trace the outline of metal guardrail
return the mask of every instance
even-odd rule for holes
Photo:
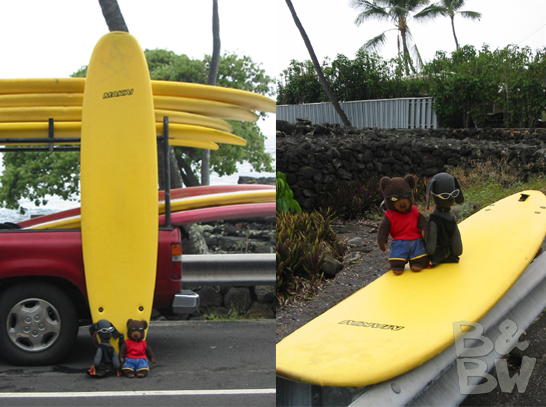
[[[396,128],[400,129],[423,128],[437,128],[437,118],[433,107],[434,99],[430,97],[423,98],[411,98],[368,100],[345,102],[340,102],[341,107],[353,126],[361,128],[365,127],[372,128]],[[342,124],[339,116],[335,111],[331,103],[311,103],[313,104],[290,105],[278,105],[276,109],[276,119],[295,123],[297,118],[305,117],[315,124],[323,123]]]
[[[272,285],[276,284],[276,258],[275,254],[214,254],[212,255],[182,255],[182,266],[183,268],[182,279],[184,286],[209,285],[232,285],[239,286]]]
[[[480,339],[464,339],[466,352],[457,356],[455,344],[422,365],[400,376],[378,384],[360,389],[360,393],[355,396],[355,388],[335,387],[322,387],[277,377],[277,406],[325,406],[329,405],[357,407],[372,406],[429,406],[433,405],[458,406],[468,394],[462,394],[457,368],[457,359],[466,357],[473,348],[484,344]],[[499,327],[502,321],[509,320],[515,322],[519,330],[526,330],[546,306],[546,252],[534,260],[505,295],[479,322],[483,329],[482,337],[488,337],[495,345],[501,334]],[[495,366],[495,359],[501,359],[510,349],[508,344],[506,349],[497,348],[485,356],[469,356],[481,360],[487,365],[487,373]],[[482,376],[469,376],[465,391],[469,391],[480,383]],[[518,341],[511,342],[512,347]]]

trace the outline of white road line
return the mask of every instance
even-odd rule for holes
[[[129,391],[75,392],[22,392],[0,393],[0,399],[5,398],[67,398],[86,397],[90,398],[101,397],[122,397],[145,396],[192,396],[215,395],[241,395],[264,394],[273,394],[277,391],[274,389],[237,389],[215,390],[183,390]]]

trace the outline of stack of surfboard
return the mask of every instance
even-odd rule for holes
[[[232,126],[224,119],[247,121],[255,121],[259,118],[254,111],[275,112],[275,101],[264,96],[241,90],[189,83],[161,81],[151,81],[157,135],[163,134],[163,116],[169,116],[170,145],[203,148],[214,150],[218,149],[217,142],[242,146],[246,144],[243,139],[232,134]],[[42,79],[0,79],[0,139],[14,139],[43,138],[46,143],[48,136],[48,118],[54,118],[54,138],[79,138],[81,134],[81,126],[83,95],[86,78],[44,78]],[[105,99],[120,98],[133,95],[134,89],[115,89],[102,93],[101,97]]]

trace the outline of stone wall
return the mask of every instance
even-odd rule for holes
[[[180,227],[182,234],[182,254],[212,254],[235,253],[275,253],[275,228],[276,219],[273,215],[268,217],[236,219],[185,225]],[[275,306],[276,294],[274,284],[265,286],[249,286],[239,287],[219,286],[183,287],[191,289],[200,295],[200,307],[193,315],[181,314],[167,317],[171,319],[204,319],[210,316],[218,318],[226,318],[237,315],[250,319],[275,318]],[[276,179],[272,177],[265,178],[239,177],[239,184],[257,184],[274,185]],[[166,316],[156,316],[155,319],[164,319]]]
[[[311,209],[314,205],[314,199],[326,186],[335,182],[387,176],[399,176],[407,174],[429,177],[439,172],[467,163],[484,162],[490,159],[505,160],[510,167],[519,169],[522,173],[536,173],[544,171],[546,158],[546,129],[423,129],[393,130],[346,127],[327,124],[312,125],[309,121],[298,119],[297,125],[277,120],[277,170],[285,173],[289,184],[302,208]]]

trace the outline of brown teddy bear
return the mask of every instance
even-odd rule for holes
[[[131,378],[136,376],[140,378],[147,377],[149,370],[148,359],[155,364],[155,358],[153,352],[144,339],[144,335],[148,325],[145,319],[141,321],[130,319],[127,322],[127,338],[121,347],[119,356],[122,366],[122,371],[125,376]]]
[[[384,203],[387,208],[385,215],[378,229],[377,240],[380,250],[386,251],[389,233],[392,237],[391,249],[389,255],[389,263],[394,274],[399,275],[403,273],[405,265],[409,260],[411,271],[417,272],[429,266],[429,261],[424,242],[428,237],[429,229],[429,223],[425,216],[419,213],[416,207],[412,191],[416,184],[415,176],[407,175],[403,178],[399,177],[390,178],[384,176],[380,181],[380,189],[384,198]]]

